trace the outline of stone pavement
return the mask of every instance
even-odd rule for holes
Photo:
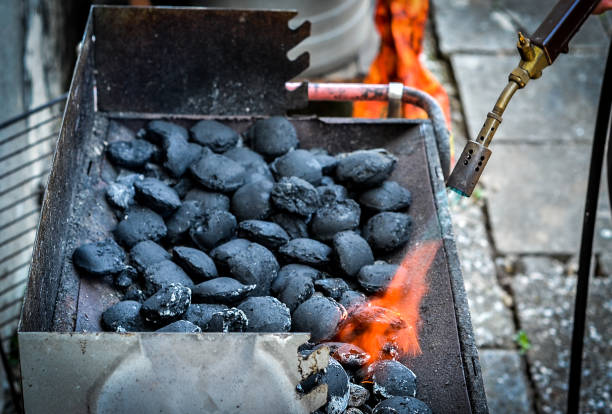
[[[560,413],[565,411],[571,328],[579,244],[593,130],[609,38],[612,34],[612,13],[602,17],[591,17],[570,45],[570,54],[562,56],[537,79],[515,95],[492,145],[493,155],[483,175],[478,190],[470,200],[449,195],[455,231],[490,410],[494,413]],[[451,99],[457,151],[461,152],[466,137],[474,137],[519,60],[515,47],[517,30],[531,34],[557,1],[553,0],[432,0],[430,32],[426,44],[426,63],[446,87]],[[612,227],[607,191],[601,190],[595,246],[594,273],[590,286],[589,313],[585,343],[581,405],[583,412],[612,413]]]

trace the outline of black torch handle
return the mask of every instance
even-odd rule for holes
[[[560,0],[535,32],[530,39],[532,43],[540,47],[545,51],[549,64],[553,63],[560,53],[568,53],[568,43],[578,31],[579,29],[601,0]]]

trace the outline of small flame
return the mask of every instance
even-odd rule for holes
[[[372,357],[371,361],[382,359],[396,359],[404,355],[416,356],[421,353],[418,337],[418,325],[420,318],[419,310],[421,301],[427,291],[427,283],[426,278],[440,245],[440,241],[429,241],[416,247],[406,255],[388,287],[381,295],[373,298],[367,303],[350,308],[348,317],[341,327],[336,337],[338,341],[351,343],[360,347]]]

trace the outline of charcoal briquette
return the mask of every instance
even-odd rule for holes
[[[412,227],[412,218],[408,215],[403,213],[389,212],[384,212],[376,215],[369,219],[363,230],[364,237],[374,250],[391,251],[396,249],[404,245],[409,241]]]
[[[245,239],[237,238],[229,241],[218,246],[210,251],[210,256],[216,263],[218,267],[221,271],[227,271],[228,267],[228,260],[232,257],[236,255],[240,251],[247,248],[251,243],[250,241]]]
[[[156,332],[167,333],[198,333],[202,332],[201,328],[193,323],[182,319],[171,323],[157,330]]]
[[[372,412],[374,414],[432,414],[431,409],[423,402],[415,398],[409,397],[394,397],[382,401],[375,406]]]
[[[145,205],[158,213],[164,217],[167,217],[180,207],[181,201],[177,193],[170,187],[165,184],[161,181],[154,178],[145,178],[134,183],[136,194],[136,200],[143,205]]]
[[[194,286],[193,282],[183,270],[183,269],[170,260],[163,260],[147,267],[144,273],[145,289],[146,293],[151,294],[171,284],[178,284],[190,288]]]
[[[298,147],[299,143],[296,130],[292,124],[285,118],[276,116],[266,119],[256,121],[247,134],[251,141],[251,145],[253,149],[268,159],[271,160],[284,154]]]
[[[294,277],[289,278],[283,286],[278,297],[289,309],[292,312],[302,303],[309,298],[314,292],[314,287],[313,280],[311,277],[303,275],[299,275]]]
[[[246,147],[235,147],[222,154],[231,159],[244,167],[245,171],[245,184],[253,183],[262,180],[273,182],[274,180],[273,176],[268,166],[263,157],[259,154]]]
[[[289,280],[296,278],[307,277],[314,282],[314,281],[324,277],[324,273],[319,270],[309,266],[300,264],[289,264],[282,267],[279,271],[277,276],[273,281],[271,287],[272,294],[278,295],[285,287]]]
[[[205,330],[209,332],[243,332],[247,331],[249,325],[249,321],[246,315],[242,310],[235,308],[229,308],[214,313],[207,325]]]
[[[206,330],[211,319],[214,314],[221,312],[228,309],[227,305],[215,304],[193,304],[193,303],[188,306],[186,313],[182,317],[186,320],[200,327],[201,329]]]
[[[195,244],[202,249],[209,250],[233,237],[236,229],[237,223],[235,217],[229,212],[221,210],[213,210],[207,212],[198,220],[194,223],[190,230],[190,235]]]
[[[186,141],[188,140],[188,134],[186,129],[179,125],[170,122],[159,120],[155,120],[150,122],[149,122],[146,128],[146,133],[145,138],[155,144],[163,144],[164,139],[172,137],[180,138]]]
[[[222,153],[229,150],[230,148],[235,147],[239,140],[239,136],[237,132],[222,123],[212,120],[203,120],[196,123],[190,130],[192,139],[199,144],[212,150],[217,153]]]
[[[178,284],[172,283],[160,289],[143,303],[141,309],[141,313],[144,317],[146,321],[156,325],[164,325],[177,320],[187,311],[191,301],[191,288]]]
[[[293,319],[293,331],[300,332],[311,332],[311,341],[318,342],[332,338],[336,333],[339,325],[347,316],[346,310],[342,306],[332,299],[321,296],[314,295],[298,306],[292,315]]]
[[[130,251],[131,261],[138,271],[143,272],[149,266],[162,261],[170,259],[171,255],[160,245],[150,240],[144,240],[134,245]]]
[[[238,230],[238,235],[242,237],[263,245],[268,248],[274,250],[286,243],[291,239],[282,227],[275,223],[261,220],[246,220],[239,223]]]
[[[290,151],[284,155],[275,159],[271,166],[273,172],[277,178],[284,177],[290,177],[294,176],[304,180],[314,185],[318,185],[320,183],[322,176],[322,168],[315,156],[312,155],[309,151],[298,149]]]
[[[343,414],[365,414],[364,411],[363,411],[356,407],[348,407],[344,412]],[[350,400],[349,398],[349,402],[350,404]]]
[[[330,355],[345,367],[351,369],[357,369],[367,364],[370,360],[371,356],[358,346],[353,344],[340,342],[324,342],[316,347],[327,346],[330,350]]]
[[[230,275],[245,285],[256,285],[255,289],[252,293],[253,296],[264,296],[269,294],[272,281],[276,278],[279,269],[279,265],[275,257],[270,250],[259,244],[255,243],[250,243],[247,247],[237,251],[236,254],[228,258],[227,265]]]
[[[407,367],[398,361],[392,360],[382,360],[374,363],[368,367],[368,373],[370,374],[373,385],[373,394],[379,398],[389,398],[401,396],[404,397],[416,397],[417,381],[416,375]]]
[[[112,120],[109,122],[107,135],[108,139],[113,141],[117,140],[121,140],[128,141],[137,137],[133,130],[124,125],[123,123]]]
[[[348,405],[350,394],[349,379],[347,374],[343,367],[338,362],[330,357],[328,366],[322,379],[322,382],[327,384],[328,388],[327,403],[324,411],[328,414],[343,414]]]
[[[190,166],[191,173],[200,184],[209,190],[229,193],[234,191],[244,184],[246,172],[244,168],[239,164],[223,155],[217,154],[207,149],[203,149],[202,155],[198,161]]]
[[[353,231],[345,231],[336,234],[333,239],[333,246],[341,269],[349,276],[355,276],[363,266],[369,265],[374,262],[374,257],[371,249],[367,241],[358,234]]]
[[[349,387],[350,389],[350,395],[348,405],[350,407],[360,407],[366,403],[370,397],[370,392],[364,387],[358,384],[350,383]]]
[[[332,249],[328,246],[322,243],[312,239],[302,238],[298,238],[291,240],[279,248],[279,253],[290,261],[311,265],[326,265],[330,260]]]
[[[287,233],[291,239],[300,238],[309,238],[308,230],[308,226],[305,221],[303,217],[293,214],[280,212],[271,216],[270,219],[273,222],[281,226]]]
[[[314,148],[310,150],[310,154],[314,155],[317,160],[321,166],[323,174],[333,174],[334,171],[338,163],[336,157],[330,155],[325,149],[319,148]]]
[[[342,201],[348,198],[348,191],[344,186],[337,184],[333,184],[322,185],[317,187],[317,192],[318,192],[321,205],[334,204]]]
[[[357,275],[357,279],[361,287],[368,293],[375,293],[384,291],[391,281],[399,268],[399,266],[385,263],[376,263],[362,267]]]
[[[361,211],[359,206],[352,198],[334,203],[324,205],[317,210],[310,223],[310,230],[312,235],[317,239],[326,241],[332,239],[336,233],[347,230],[354,230],[359,226]]]
[[[332,185],[336,184],[333,178],[329,176],[323,176],[320,183],[321,186],[325,186]]]
[[[238,221],[251,220],[249,219],[262,220],[267,218],[271,211],[270,194],[273,187],[273,183],[265,179],[246,184],[239,188],[233,195],[231,201],[231,209]]]
[[[181,177],[193,163],[194,163],[200,159],[203,150],[201,146],[187,141],[181,137],[175,136],[171,136],[163,139],[164,160],[163,165],[170,173],[174,177]]]
[[[137,271],[134,267],[130,266],[126,266],[122,271],[116,274],[114,282],[115,286],[121,289],[125,289],[132,285],[138,275]]]
[[[319,197],[316,188],[306,181],[296,177],[282,177],[274,186],[271,193],[270,198],[274,206],[281,210],[303,216],[308,216],[316,211],[319,205]]]
[[[195,302],[214,303],[229,304],[235,303],[245,298],[249,293],[255,289],[256,285],[245,285],[232,278],[224,277],[219,277],[200,283],[192,288],[192,300]]]
[[[142,139],[136,139],[129,141],[116,141],[109,143],[106,151],[111,162],[118,167],[123,167],[137,170],[143,168],[146,163],[151,159],[156,150],[154,145]]]
[[[145,293],[144,292],[138,284],[132,284],[127,288],[123,298],[124,300],[128,300],[135,301],[140,303],[144,302],[147,298]]]
[[[141,241],[148,240],[157,241],[166,236],[167,229],[162,217],[153,211],[146,208],[138,207],[132,207],[127,212],[124,219],[117,225],[114,231],[115,239],[120,243],[126,246],[131,247]]]
[[[410,206],[412,199],[411,192],[395,181],[386,181],[379,187],[371,189],[361,194],[358,201],[364,206],[371,210],[378,212],[389,211],[397,211],[406,209]]]
[[[125,261],[126,255],[124,251],[114,240],[109,238],[97,242],[84,244],[78,247],[73,254],[73,263],[78,269],[95,276],[102,276],[119,273],[126,267]]]
[[[291,328],[291,317],[290,312],[287,306],[274,297],[268,296],[259,296],[255,297],[249,297],[237,307],[245,313],[249,323],[247,330],[249,332],[288,332]]]
[[[378,186],[388,178],[391,174],[398,159],[386,150],[382,149],[373,149],[371,150],[361,150],[338,156],[338,164],[336,168],[336,176],[340,182],[345,182],[355,188],[368,188]]]
[[[183,202],[179,208],[166,220],[167,232],[166,240],[174,245],[184,239],[193,224],[204,215],[204,211],[202,208],[202,202],[195,200],[189,200]]]
[[[366,297],[363,293],[352,290],[346,290],[341,296],[339,302],[341,304],[348,310],[354,306],[361,305],[366,302]]]
[[[341,278],[327,278],[316,280],[314,283],[316,290],[323,292],[327,296],[337,301],[339,300],[344,292],[350,289],[349,285]]]
[[[192,279],[193,280],[199,282],[211,279],[218,276],[218,272],[214,261],[205,253],[200,250],[194,248],[183,246],[178,246],[173,248],[173,256],[175,260]]]
[[[128,174],[126,175],[120,176],[113,182],[109,183],[105,191],[107,201],[114,207],[120,209],[124,210],[136,203],[134,199],[135,195],[134,183],[135,181],[144,179],[144,176],[140,174]]]
[[[116,332],[138,332],[144,330],[144,322],[140,313],[141,309],[141,303],[131,300],[125,300],[116,303],[104,311],[102,315],[102,325],[106,330]]]

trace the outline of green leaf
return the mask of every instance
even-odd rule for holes
[[[522,330],[521,330],[516,334],[515,339],[515,341],[519,347],[519,351],[521,355],[525,354],[527,350],[531,349],[531,343],[528,337],[526,332]]]

